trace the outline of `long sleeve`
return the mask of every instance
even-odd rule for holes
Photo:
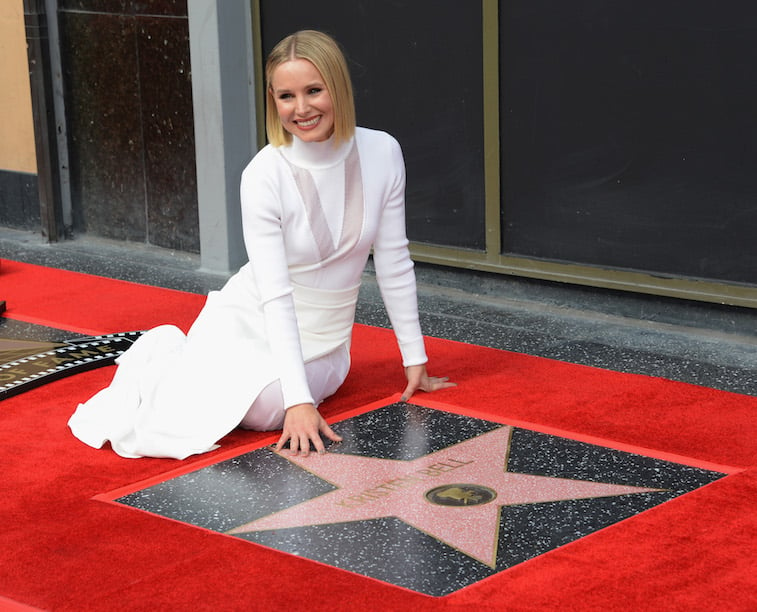
[[[301,403],[314,403],[307,382],[292,289],[287,263],[287,256],[282,225],[284,221],[281,200],[280,176],[264,157],[253,160],[243,174],[240,189],[244,238],[255,286],[261,302],[267,339],[279,373],[285,408]]]
[[[393,171],[393,179],[387,193],[387,198],[380,220],[377,234],[374,243],[374,261],[377,278],[383,300],[398,342],[404,366],[416,365],[426,363],[427,359],[423,338],[418,317],[416,282],[413,262],[410,257],[405,227],[405,165],[399,144],[392,138],[390,142],[391,167]]]

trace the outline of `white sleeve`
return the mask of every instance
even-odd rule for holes
[[[285,408],[302,403],[314,403],[307,381],[287,262],[282,225],[283,209],[275,172],[267,171],[267,160],[254,160],[243,172],[240,190],[244,239],[258,294],[261,300],[268,343],[279,373]]]
[[[404,366],[418,365],[428,362],[418,316],[417,293],[413,262],[410,257],[405,226],[405,167],[401,149],[397,141],[391,138],[391,184],[387,190],[387,195],[374,244],[374,261],[377,279],[383,300],[398,342]]]

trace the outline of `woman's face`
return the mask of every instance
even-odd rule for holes
[[[332,100],[320,73],[310,61],[303,59],[293,59],[280,64],[273,72],[271,82],[272,94],[282,126],[288,132],[306,142],[324,141],[332,135],[334,128],[334,112]]]

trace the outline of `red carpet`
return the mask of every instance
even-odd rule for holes
[[[65,424],[76,404],[107,383],[114,370],[110,367],[74,376],[0,402],[1,523],[0,609],[16,604],[48,610],[239,610],[303,608],[321,610],[757,610],[757,468],[757,399],[655,378],[623,374],[430,338],[428,346],[435,372],[451,376],[460,386],[427,397],[484,418],[529,423],[619,445],[650,449],[650,454],[687,456],[699,464],[722,464],[744,470],[738,473],[443,598],[428,597],[232,538],[92,499],[96,495],[155,477],[190,462],[207,462],[211,455],[181,462],[155,459],[128,460],[84,446],[71,436]],[[4,261],[0,275],[0,292],[8,307],[5,317],[88,333],[104,333],[141,329],[169,321],[186,328],[204,303],[200,296]],[[322,407],[327,418],[336,418],[355,408],[402,391],[404,381],[391,331],[355,326],[353,371],[342,389]],[[237,430],[225,438],[215,457],[269,436]]]

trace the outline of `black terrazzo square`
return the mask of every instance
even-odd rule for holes
[[[332,425],[345,440],[323,455],[295,456],[263,447],[117,498],[118,503],[253,542],[433,596],[443,596],[717,480],[726,474],[412,404],[392,403]]]

